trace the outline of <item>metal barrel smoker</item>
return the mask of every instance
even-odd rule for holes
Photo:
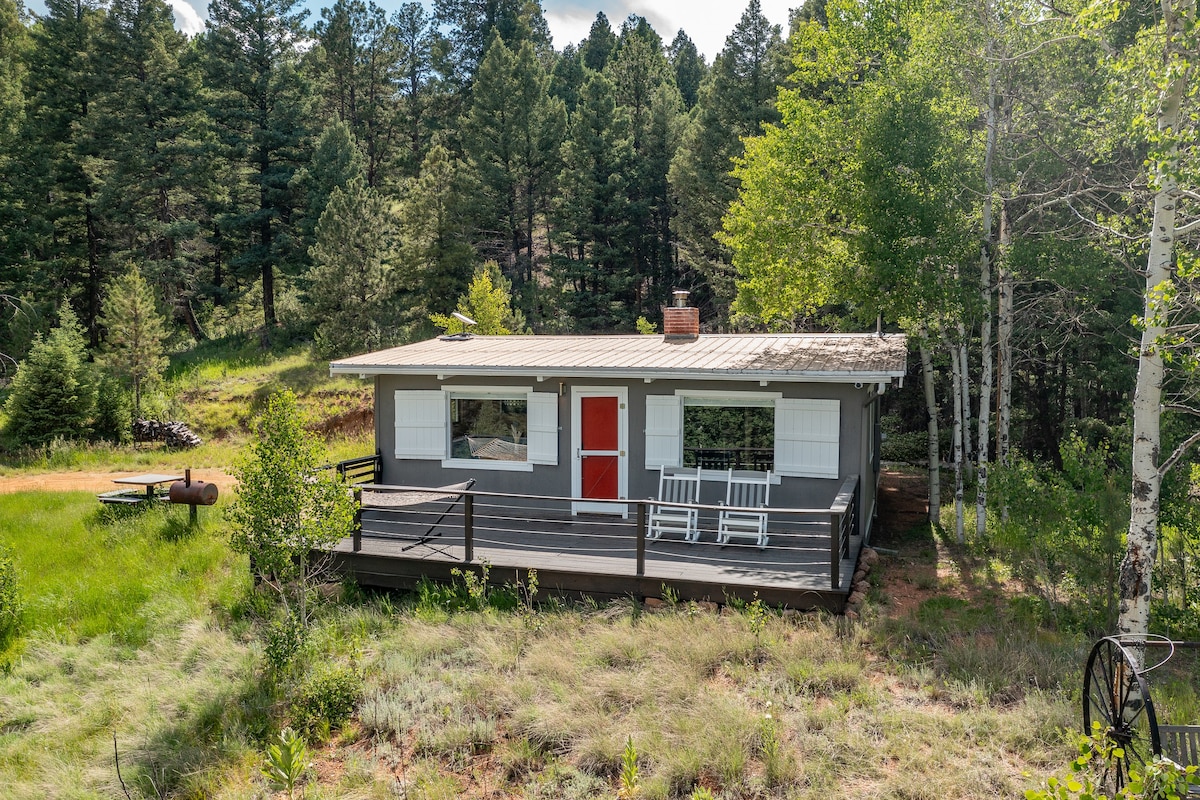
[[[191,468],[185,470],[184,479],[175,481],[170,485],[168,492],[168,500],[174,504],[185,504],[189,506],[189,523],[195,523],[197,516],[197,507],[201,505],[214,505],[217,501],[219,492],[216,484],[211,482],[191,479]]]

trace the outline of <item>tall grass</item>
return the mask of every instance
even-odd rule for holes
[[[311,743],[318,768],[305,796],[327,798],[591,798],[615,795],[625,743],[631,736],[639,754],[641,796],[649,800],[687,797],[699,787],[727,800],[837,797],[980,798],[1017,795],[1034,782],[1022,773],[1050,773],[1070,757],[1067,732],[1078,725],[1074,686],[1083,658],[1074,639],[1040,632],[1017,616],[973,613],[960,604],[937,601],[900,621],[867,613],[859,626],[835,618],[728,610],[719,616],[685,604],[655,614],[628,600],[607,606],[553,604],[535,611],[452,611],[430,593],[404,598],[382,594],[324,607],[293,681],[329,663],[349,665],[365,690],[354,720]],[[121,797],[111,747],[116,734],[124,776],[133,797],[232,798],[267,796],[257,768],[263,743],[283,725],[293,723],[295,686],[277,685],[265,670],[252,625],[240,616],[246,567],[228,552],[219,515],[203,508],[199,530],[187,530],[185,509],[160,509],[128,516],[99,511],[91,494],[0,496],[0,540],[16,551],[29,613],[24,638],[0,678],[0,797]]]
[[[235,785],[247,791],[246,762],[264,732],[271,700],[255,680],[253,651],[232,628],[215,623],[230,616],[245,588],[245,569],[229,551],[217,509],[201,509],[199,526],[189,527],[186,509],[157,508],[139,513],[100,509],[93,494],[24,493],[0,496],[0,540],[14,551],[26,613],[22,635],[3,658],[0,683],[0,796],[7,798],[109,798],[123,795],[112,756],[114,736],[120,750],[124,777],[134,797],[155,797],[157,785],[175,796],[204,796],[212,785]]]
[[[218,508],[200,508],[196,527],[189,526],[187,508],[164,505],[150,510],[102,507],[91,493],[32,492],[0,495],[0,542],[13,550],[25,607],[25,628],[70,643],[106,634],[133,648],[146,643],[156,630],[204,617],[215,607],[230,607],[243,590],[245,569],[236,569],[237,558],[229,550]]]

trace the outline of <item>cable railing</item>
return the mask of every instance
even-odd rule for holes
[[[749,508],[663,502],[651,499],[602,501],[596,499],[477,491],[467,484],[439,487],[362,483],[352,487],[358,506],[351,544],[353,553],[364,551],[364,537],[372,554],[420,560],[435,560],[474,563],[478,557],[496,563],[506,552],[543,555],[543,562],[574,569],[653,578],[667,570],[698,579],[752,579],[756,576],[782,583],[801,573],[812,578],[827,570],[827,584],[834,592],[843,588],[843,562],[851,557],[860,528],[857,510],[859,489],[857,477],[846,478],[829,508]],[[679,536],[652,537],[649,522],[652,508],[696,509],[699,520],[697,542],[686,542]],[[718,521],[723,511],[767,514],[768,542],[761,547],[754,538],[734,538],[718,546]],[[573,513],[573,504],[586,503],[593,509],[598,501],[610,506],[612,514]]]

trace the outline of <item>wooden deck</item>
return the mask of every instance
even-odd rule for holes
[[[647,513],[646,501],[616,505],[628,515],[570,514],[570,498],[512,497],[467,491],[460,494],[417,487],[376,487],[362,492],[361,533],[343,540],[333,551],[336,564],[363,585],[391,588],[410,588],[423,577],[449,581],[452,569],[489,563],[491,581],[498,584],[524,582],[529,569],[536,569],[541,590],[570,595],[662,597],[667,590],[684,600],[761,599],[771,604],[793,608],[841,610],[850,591],[850,580],[862,541],[853,509],[854,487],[849,480],[832,509],[770,509],[768,546],[760,549],[750,540],[716,545],[717,507],[700,505],[702,537],[697,544],[668,539],[648,540],[638,512]],[[832,561],[837,553],[836,580]]]

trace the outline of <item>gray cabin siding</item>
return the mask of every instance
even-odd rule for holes
[[[530,387],[539,392],[559,392],[560,379],[550,376],[539,382],[533,374],[526,378],[457,377],[440,380],[433,376],[376,375],[375,380],[375,434],[382,461],[381,480],[383,484],[432,486],[451,484],[474,478],[476,490],[502,493],[546,495],[568,497],[572,495],[572,387],[624,387],[628,394],[628,498],[637,499],[653,498],[658,492],[658,470],[645,467],[646,395],[673,395],[677,389],[741,392],[780,392],[786,398],[839,400],[841,404],[839,440],[839,479],[784,477],[772,488],[771,505],[777,507],[827,508],[846,477],[859,477],[861,530],[866,533],[875,500],[876,473],[870,461],[872,438],[877,442],[876,405],[869,385],[861,389],[846,383],[793,383],[773,382],[764,387],[759,382],[676,380],[605,380],[565,379],[558,400],[558,465],[534,465],[532,471],[498,471],[467,467],[445,467],[437,460],[398,460],[395,456],[395,391],[438,390],[461,386]],[[705,480],[700,502],[715,503],[724,499],[724,483]]]

